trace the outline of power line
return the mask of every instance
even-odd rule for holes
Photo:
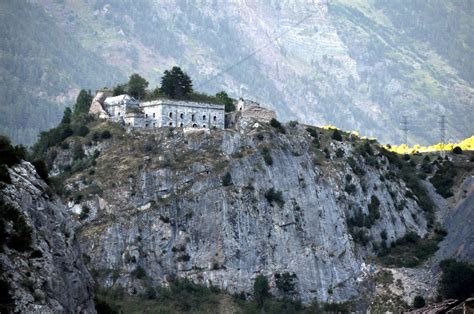
[[[288,33],[296,27],[301,24],[306,20],[314,14],[312,13],[311,13],[300,20],[287,30],[272,39],[266,44],[255,50],[254,51],[237,62],[231,65],[205,81],[196,85],[198,88],[203,86],[220,76],[228,72],[234,68],[235,67],[241,64],[262,50]]]

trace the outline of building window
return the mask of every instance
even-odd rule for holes
[[[145,114],[145,117],[148,118],[148,114]]]
[[[195,121],[195,114],[192,114],[192,121]]]
[[[213,121],[216,121],[217,119],[217,117],[215,115],[213,118]]]
[[[153,113],[153,118],[155,118],[155,113]]]
[[[206,128],[206,125],[203,125],[203,128]]]
[[[193,124],[192,127],[195,128],[197,127],[197,124]]]
[[[121,115],[119,111],[118,114],[119,117]]]
[[[182,119],[184,118],[184,114],[182,112],[180,115],[181,120]]]
[[[153,123],[153,127],[155,127],[155,123]]]
[[[180,127],[183,127],[183,123],[180,123]]]
[[[172,112],[169,113],[169,118],[172,118]]]
[[[148,127],[148,124],[145,124],[145,127]]]
[[[173,123],[171,122],[169,122],[169,126],[173,126]]]
[[[206,116],[204,114],[203,116],[203,120],[206,120]]]

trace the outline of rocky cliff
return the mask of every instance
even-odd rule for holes
[[[49,313],[95,313],[92,290],[92,279],[84,264],[75,231],[76,224],[65,206],[58,197],[53,194],[48,186],[37,174],[35,169],[29,162],[23,162],[12,167],[8,170],[12,182],[8,184],[0,183],[1,226],[2,248],[0,254],[0,269],[2,312]],[[9,245],[2,245],[6,240]]]
[[[296,284],[294,293],[306,302],[316,300],[328,302],[367,298],[373,290],[371,255],[383,245],[390,244],[410,231],[425,236],[433,222],[419,204],[420,200],[400,177],[400,170],[391,155],[372,142],[344,132],[339,139],[332,130],[310,128],[294,123],[276,128],[266,124],[245,121],[239,130],[184,131],[180,129],[162,129],[149,132],[120,133],[102,143],[84,138],[82,148],[86,156],[72,167],[79,169],[65,180],[66,194],[71,200],[70,206],[83,220],[80,236],[91,269],[102,287],[124,287],[131,293],[142,291],[149,285],[165,285],[175,277],[187,277],[198,283],[217,286],[231,292],[250,293],[256,276],[262,274],[268,277],[275,295],[280,295],[274,284],[278,274],[286,272],[291,274]],[[58,149],[54,168],[72,170],[67,165],[72,149]]]

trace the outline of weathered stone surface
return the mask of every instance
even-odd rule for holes
[[[144,289],[145,280],[133,275],[138,266],[146,271],[148,282],[165,285],[171,276],[187,277],[202,284],[218,286],[230,292],[251,292],[254,279],[259,273],[268,276],[275,296],[275,274],[287,271],[297,276],[296,291],[303,301],[340,301],[369,297],[373,288],[370,283],[371,268],[365,259],[373,249],[371,244],[381,242],[381,231],[385,230],[389,244],[411,230],[423,236],[427,231],[424,214],[415,201],[405,196],[406,186],[401,180],[380,180],[388,171],[388,160],[380,155],[377,167],[365,162],[355,151],[355,142],[328,142],[329,159],[311,143],[313,139],[303,126],[287,127],[287,135],[278,133],[267,125],[255,123],[236,132],[231,130],[185,133],[180,130],[159,130],[152,134],[130,134],[142,142],[129,147],[120,141],[103,151],[98,159],[94,180],[103,190],[101,198],[86,200],[92,214],[81,232],[81,240],[103,287],[122,286],[132,291]],[[347,222],[358,206],[365,214],[372,195],[380,200],[380,216],[367,232],[371,240],[366,247],[356,244],[349,231]],[[353,173],[346,161],[351,155],[366,174],[359,176]],[[283,202],[269,200],[266,196],[271,188],[281,193]],[[356,190],[351,193],[344,191],[348,173]],[[264,162],[263,147],[268,147],[272,162]],[[224,187],[222,178],[228,172],[232,182]],[[406,206],[398,211],[396,201],[406,201]],[[344,157],[336,157],[337,149],[344,151]]]
[[[18,252],[5,247],[4,251],[0,253],[1,279],[8,282],[14,303],[14,311],[25,313],[95,313],[92,289],[92,279],[84,264],[75,231],[75,226],[66,208],[57,197],[52,194],[49,188],[38,176],[33,166],[26,161],[9,169],[12,182],[0,190],[0,197],[7,203],[11,204],[18,209],[25,215],[27,222],[32,228],[32,241],[31,250],[24,252]]]
[[[98,91],[91,104],[89,111],[90,114],[98,116],[100,118],[109,118],[109,114],[104,110],[103,105],[106,98],[111,96],[112,94],[111,92],[107,91]]]
[[[474,227],[473,229],[474,221],[474,176],[469,176],[464,181],[459,192],[456,196],[457,200],[453,207],[447,207],[449,212],[446,212],[445,224],[448,234],[441,244],[440,249],[437,253],[435,261],[438,262],[444,259],[451,258],[467,261],[474,261]]]

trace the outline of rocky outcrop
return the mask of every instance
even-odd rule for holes
[[[108,91],[97,91],[96,95],[92,101],[89,111],[89,114],[96,116],[100,118],[109,118],[109,114],[104,110],[103,105],[106,98],[112,96],[112,92]]]
[[[57,196],[53,195],[44,181],[40,179],[32,165],[26,161],[12,167],[9,171],[13,183],[4,185],[0,190],[1,203],[10,205],[17,209],[31,228],[31,243],[30,248],[20,252],[5,246],[0,254],[0,278],[2,282],[2,300],[8,299],[12,302],[6,306],[13,312],[36,313],[95,313],[92,289],[92,279],[84,264],[75,231],[76,226],[66,209]]]
[[[472,227],[474,223],[474,176],[470,175],[465,179],[456,196],[457,200],[455,204],[446,214],[444,225],[449,233],[441,244],[440,249],[436,255],[436,261],[438,262],[444,259],[451,258],[467,261],[474,261],[474,231]]]
[[[268,277],[275,295],[280,293],[275,286],[276,274],[286,272],[294,275],[296,294],[304,301],[343,301],[367,297],[373,289],[370,278],[373,270],[367,257],[382,240],[381,235],[383,230],[389,243],[411,231],[423,236],[427,231],[425,215],[414,200],[406,196],[408,189],[403,181],[397,179],[388,160],[371,143],[375,157],[358,153],[365,142],[346,134],[342,142],[331,140],[329,131],[315,131],[320,141],[319,148],[308,131],[301,125],[287,126],[285,135],[265,124],[251,123],[237,131],[225,130],[185,133],[178,129],[160,129],[155,132],[128,134],[101,151],[94,171],[85,170],[67,181],[67,188],[79,187],[85,193],[81,205],[91,209],[81,232],[81,242],[102,287],[124,287],[131,292],[140,291],[147,285],[166,285],[172,277],[187,277],[198,283],[217,286],[231,292],[251,292],[255,277],[260,273]],[[371,227],[359,229],[349,223],[356,214],[369,216],[369,206],[378,208]],[[91,195],[89,186],[83,182],[93,182],[99,192]]]

